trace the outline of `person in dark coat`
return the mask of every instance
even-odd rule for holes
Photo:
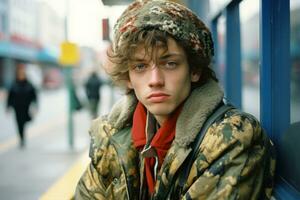
[[[85,85],[85,89],[89,104],[89,109],[91,114],[93,118],[96,118],[98,114],[98,108],[100,97],[100,90],[102,83],[101,79],[100,79],[96,73],[97,72],[93,72],[89,77]]]
[[[25,124],[30,121],[32,117],[30,111],[30,107],[34,102],[36,106],[37,104],[37,99],[36,90],[32,84],[28,80],[26,76],[25,69],[26,68],[22,65],[17,66],[16,75],[16,79],[9,90],[8,94],[7,103],[7,111],[11,108],[15,109],[14,110],[17,124],[19,137],[20,141],[20,146],[21,148],[25,146]]]

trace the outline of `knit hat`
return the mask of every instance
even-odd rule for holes
[[[132,33],[141,29],[146,30],[157,29],[168,33],[176,40],[178,40],[184,43],[197,54],[202,58],[211,59],[214,54],[213,42],[210,31],[200,19],[190,10],[182,5],[172,2],[164,0],[144,0],[140,1],[136,1],[130,4],[117,21],[114,27],[114,43],[113,47],[116,51],[125,38]]]

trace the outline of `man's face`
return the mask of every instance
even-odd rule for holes
[[[18,69],[17,67],[17,72],[16,76],[17,80],[22,81],[26,79],[26,75],[25,68],[23,67],[19,67]]]
[[[133,60],[130,64],[129,69],[129,76],[128,87],[133,89],[139,101],[146,107],[148,111],[152,113],[161,125],[176,108],[186,99],[190,92],[191,88],[191,82],[195,82],[199,80],[200,75],[196,73],[190,72],[186,55],[182,47],[172,38],[168,38],[168,49],[159,46],[155,47],[154,51],[148,51],[153,52],[151,57],[147,53],[143,45],[138,46],[133,56]]]

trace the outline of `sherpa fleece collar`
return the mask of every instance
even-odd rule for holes
[[[186,101],[178,118],[176,126],[176,130],[175,141],[178,145],[183,147],[189,145],[193,141],[200,130],[203,124],[207,118],[221,101],[224,95],[222,90],[219,85],[214,81],[212,80],[207,83],[201,87],[194,89]],[[130,94],[132,95],[127,95],[114,105],[110,114],[109,114],[107,119],[109,124],[110,124],[117,129],[121,129],[128,125],[130,125],[132,120],[133,114],[137,104],[137,100],[134,94]]]

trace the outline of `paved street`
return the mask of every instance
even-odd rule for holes
[[[67,129],[67,94],[65,88],[57,91],[44,91],[39,93],[39,110],[34,120],[27,128],[27,147],[23,150],[19,149],[18,142],[16,134],[16,130],[12,113],[7,115],[5,112],[3,98],[0,107],[0,172],[0,199],[11,200],[27,200],[38,199],[44,193],[65,173],[88,148],[89,142],[88,129],[91,121],[89,113],[84,109],[74,114],[74,135],[75,141],[74,148],[70,149],[68,144]],[[111,98],[103,98],[100,108],[102,114],[108,112],[110,108],[111,102]],[[102,92],[103,96],[110,97],[110,91],[108,87],[103,87]]]

